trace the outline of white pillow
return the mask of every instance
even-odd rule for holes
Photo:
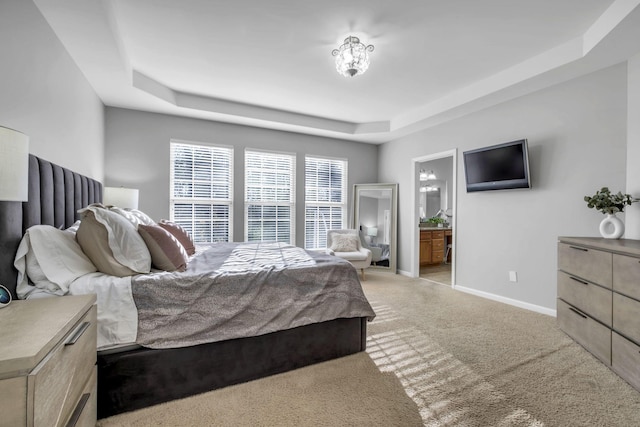
[[[111,211],[115,212],[124,217],[136,226],[140,224],[149,225],[155,225],[156,223],[153,219],[143,212],[137,209],[125,209],[118,207],[114,206],[110,206],[108,209]]]
[[[359,237],[354,234],[340,234],[336,233],[331,236],[332,243],[330,249],[336,252],[358,252],[358,244]]]
[[[101,272],[118,276],[131,275],[137,273],[149,273],[151,268],[151,255],[143,239],[138,233],[135,226],[123,216],[107,209],[95,206],[90,206],[78,211],[82,218],[76,237],[85,254],[89,257]],[[124,267],[124,271],[112,262]]]
[[[29,228],[25,233],[17,251],[14,265],[18,271],[17,293],[21,299],[34,290],[28,283],[27,277],[34,283],[35,287],[57,295],[63,295],[67,293],[71,282],[82,275],[97,271],[95,266],[84,253],[75,239],[74,233],[62,230],[46,225],[37,225]]]

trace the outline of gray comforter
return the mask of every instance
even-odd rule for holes
[[[138,328],[137,343],[152,348],[174,348],[243,337],[260,335],[285,329],[341,318],[366,317],[370,320],[376,316],[362,290],[356,270],[347,261],[321,252],[307,251],[294,246],[278,243],[219,243],[194,256],[185,272],[161,273],[132,277],[132,294],[138,310]]]

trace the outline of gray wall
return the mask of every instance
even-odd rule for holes
[[[377,182],[378,147],[374,145],[222,123],[108,107],[106,113],[105,181],[107,185],[138,188],[140,192],[139,207],[155,219],[169,218],[169,146],[171,139],[176,139],[234,146],[234,195],[235,203],[233,223],[233,240],[244,241],[244,148],[251,148],[296,153],[296,196],[297,201],[296,224],[296,244],[302,247],[304,243],[304,158],[306,154],[348,159],[348,186],[349,208],[346,225],[350,223],[352,212],[352,185],[358,183]]]
[[[596,236],[603,215],[586,207],[582,197],[605,185],[616,191],[625,189],[626,173],[626,64],[621,64],[502,104],[380,146],[379,159],[394,158],[394,162],[379,161],[379,179],[384,182],[399,182],[399,206],[412,206],[411,181],[415,179],[412,159],[457,148],[457,227],[455,231],[456,285],[480,294],[518,301],[555,311],[556,285],[556,244],[558,235]],[[513,140],[528,138],[533,188],[528,190],[508,190],[466,194],[462,156],[462,151]],[[417,232],[411,209],[399,209],[399,271],[414,272],[412,258],[412,234]],[[508,271],[517,271],[518,283],[508,282]]]
[[[40,157],[102,181],[104,174],[104,108],[101,102],[58,39],[33,2],[29,0],[1,0],[0,5],[0,78],[0,125],[21,131],[30,137],[30,152]]]

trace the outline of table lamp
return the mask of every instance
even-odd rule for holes
[[[17,131],[4,127],[0,127],[0,201],[24,202],[28,200],[28,191],[29,153],[28,149],[29,137]],[[0,284],[0,308],[6,307],[11,301],[11,294],[8,289]]]
[[[118,187],[104,187],[103,203],[106,205],[110,205],[126,209],[138,209],[138,204],[139,190],[130,188]]]

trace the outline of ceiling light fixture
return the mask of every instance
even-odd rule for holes
[[[339,48],[332,51],[332,55],[335,56],[336,68],[337,72],[343,76],[352,77],[356,75],[365,73],[369,66],[369,52],[374,51],[374,46],[370,45],[366,46],[360,42],[359,38],[354,36],[348,36]]]

